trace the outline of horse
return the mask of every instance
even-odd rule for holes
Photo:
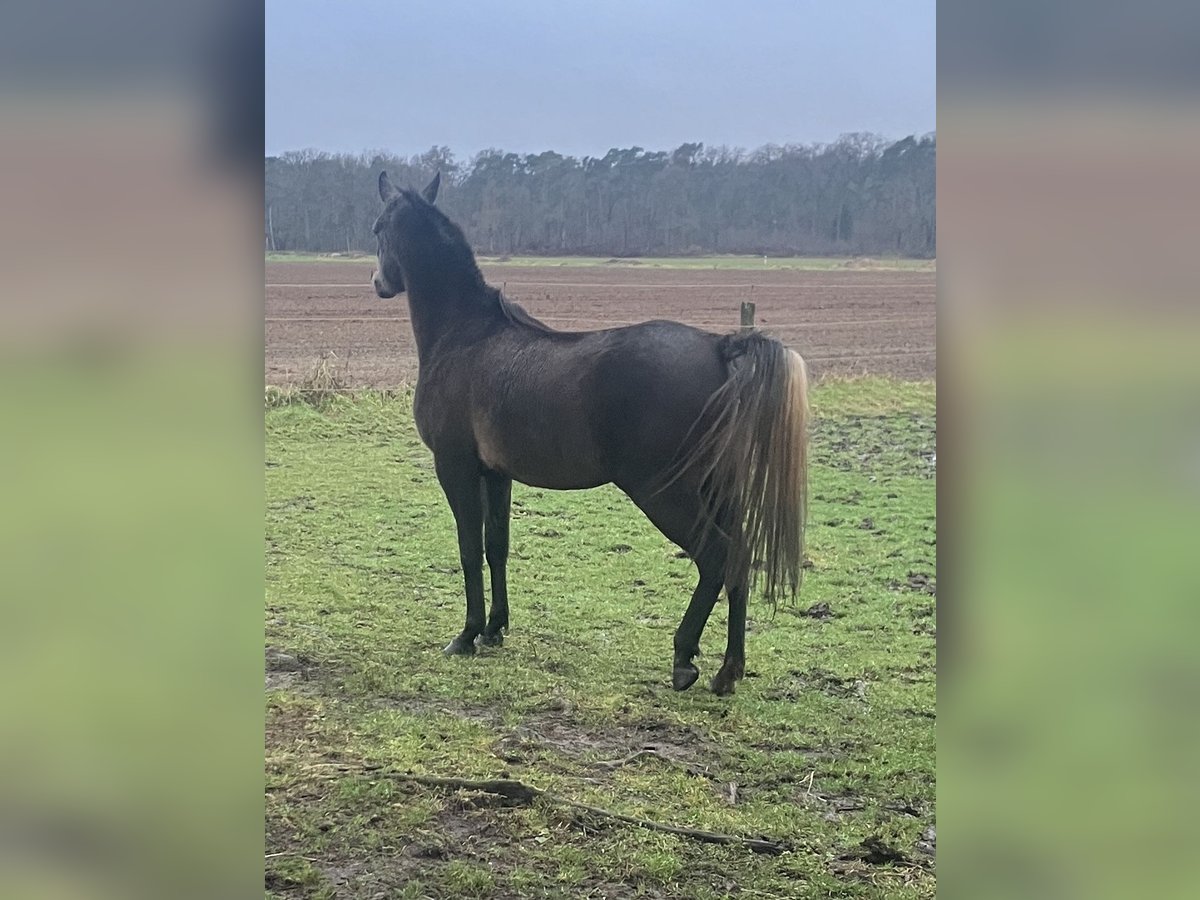
[[[728,632],[724,660],[709,685],[716,695],[729,695],[744,675],[746,614],[749,591],[759,586],[770,604],[800,588],[807,501],[808,374],[800,355],[760,332],[717,335],[676,322],[659,320],[595,331],[559,331],[543,323],[484,281],[464,232],[436,206],[440,171],[423,191],[394,188],[385,170],[377,179],[383,210],[374,224],[379,256],[372,280],[376,294],[385,300],[406,292],[419,360],[413,415],[422,442],[432,451],[436,475],[455,520],[466,601],[465,628],[443,649],[446,654],[473,655],[476,645],[501,645],[510,625],[506,574],[512,481],[545,489],[574,491],[614,483],[697,567],[698,581],[674,638],[672,687],[684,691],[698,679],[699,639],[723,586],[728,598]],[[490,571],[491,607],[485,618],[483,560]]]

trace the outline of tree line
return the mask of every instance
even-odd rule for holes
[[[688,142],[671,151],[614,148],[602,157],[571,157],[552,152],[518,154],[488,149],[461,163],[446,146],[407,159],[385,153],[333,154],[308,149],[266,158],[266,248],[279,251],[374,252],[375,243],[371,228],[379,210],[376,178],[386,168],[395,184],[421,187],[440,169],[443,181],[438,203],[462,227],[478,252],[485,255],[554,255],[657,256],[741,253],[788,255],[894,255],[925,258],[936,256],[935,135],[912,136],[893,142],[868,134],[850,134],[830,144],[765,146],[751,152]]]

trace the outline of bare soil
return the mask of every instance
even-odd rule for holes
[[[863,374],[888,375],[906,379],[929,379],[935,376],[936,273],[845,269],[831,271],[674,269],[600,266],[592,267],[555,267],[483,266],[485,277],[537,317],[562,330],[591,330],[666,318],[722,333],[737,328],[741,300],[756,303],[758,325],[804,355],[813,376]],[[417,361],[405,297],[382,301],[369,286],[373,260],[338,262],[269,262],[266,271],[266,383],[285,384],[302,380],[325,355],[333,354],[342,379],[351,387],[393,387],[415,380]]]

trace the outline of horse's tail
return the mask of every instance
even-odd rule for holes
[[[777,340],[754,332],[723,337],[718,346],[729,372],[727,381],[711,396],[697,426],[703,430],[695,444],[688,448],[678,471],[696,466],[701,474],[710,514],[704,528],[719,527],[729,538],[725,580],[727,584],[747,583],[751,588],[761,584],[763,595],[773,606],[781,595],[795,598],[802,576],[807,505],[807,460],[808,380],[805,360]]]

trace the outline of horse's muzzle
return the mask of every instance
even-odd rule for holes
[[[375,292],[380,298],[387,299],[393,298],[397,295],[398,291],[392,289],[383,278],[380,271],[377,270],[373,272],[372,282]]]

